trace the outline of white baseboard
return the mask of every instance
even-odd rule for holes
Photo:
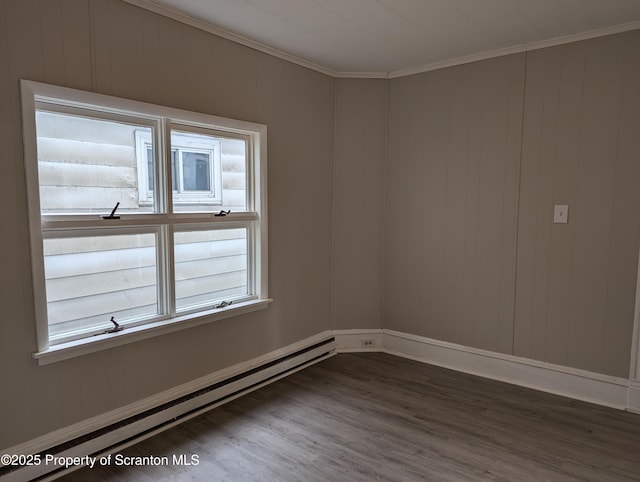
[[[629,380],[515,356],[502,354],[386,329],[373,329],[369,330],[337,330],[333,332],[339,353],[366,351],[379,351],[463,372],[593,403],[618,409],[640,412],[640,381],[632,388]],[[368,339],[376,340],[375,349],[363,349],[361,341]]]
[[[351,330],[334,330],[333,334],[336,340],[336,349],[338,353],[369,352],[377,352],[382,351],[383,345],[383,329],[353,329]],[[368,341],[373,341],[373,345],[369,345]]]
[[[332,334],[329,330],[266,354],[205,376],[112,411],[108,412],[36,438],[25,443],[1,450],[0,453],[23,455],[37,454],[132,417],[216,384],[306,349],[304,353],[283,361],[216,389],[208,396],[212,402],[224,397],[224,403],[238,397],[237,393],[244,394],[273,382],[280,378],[319,361],[322,354],[329,353],[324,358],[335,353],[335,341],[321,347],[313,346],[332,338]],[[86,442],[79,448],[72,448],[56,455],[81,456],[97,453],[108,447],[135,436],[160,424],[188,413],[190,419],[196,409],[198,415],[218,405],[208,405],[200,411],[198,405],[203,406],[202,400],[194,399],[145,418],[141,421],[122,427],[96,439]],[[2,477],[2,481],[27,480],[47,474],[46,467],[31,466],[8,473]],[[164,425],[153,433],[168,429],[171,425]],[[187,418],[183,418],[175,423],[180,423]],[[52,466],[48,471],[56,469]]]
[[[629,383],[628,399],[627,406],[627,410],[631,412],[640,414],[640,380],[631,380]]]

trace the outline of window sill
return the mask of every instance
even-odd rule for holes
[[[127,328],[123,331],[111,334],[104,334],[54,345],[44,350],[33,354],[39,365],[45,365],[111,348],[170,333],[227,318],[267,308],[273,299],[260,299],[234,305],[205,314],[199,313],[153,323]]]

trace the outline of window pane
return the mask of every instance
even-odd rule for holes
[[[211,162],[210,155],[205,153],[182,151],[183,175],[183,183],[184,191],[211,191],[210,182]]]
[[[247,232],[245,228],[220,230],[179,232],[175,233],[176,310],[183,311],[243,297],[249,294],[247,279]]]
[[[171,170],[172,186],[172,190],[177,193],[178,189],[179,173],[177,169],[177,163],[178,151],[174,149],[171,152]]]
[[[151,193],[153,191],[154,181],[153,156],[153,151],[150,145],[146,146],[147,165],[148,185],[148,189]],[[171,154],[172,182],[172,187],[173,191],[177,191],[177,180],[176,163],[177,151],[173,150]]]
[[[138,175],[139,164],[146,169],[147,158],[141,165],[136,161],[136,132],[148,138],[151,144],[152,127],[75,115],[36,111],[37,144],[41,210],[43,214],[61,213],[109,213],[116,203],[120,201],[119,212],[154,212],[152,197],[141,204],[139,180],[147,178]],[[153,180],[153,172],[148,178]]]
[[[242,139],[224,138],[221,140],[222,176],[222,203],[223,209],[235,212],[242,212],[247,210],[247,206],[246,202],[247,196],[246,188],[247,184],[247,141]]]
[[[178,194],[173,196],[173,212],[217,212],[223,209],[235,212],[247,211],[247,141],[243,139],[230,138],[217,131],[212,131],[211,135],[201,132],[190,132],[185,129],[171,131],[171,147],[180,151],[178,173],[180,180],[178,184]]]
[[[108,329],[113,326],[109,320],[113,316],[118,323],[151,318],[158,315],[156,248],[156,233],[145,234],[48,239],[44,239],[45,271],[49,334],[52,339]]]
[[[153,150],[151,146],[147,145],[146,149],[147,169],[147,182],[148,182],[147,186],[149,191],[153,191],[154,187],[154,167]]]

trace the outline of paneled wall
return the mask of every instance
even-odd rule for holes
[[[390,329],[505,353],[512,352],[518,179],[524,78],[524,53],[398,79],[390,80],[389,105],[389,122],[384,263],[384,327]]]
[[[0,243],[0,303],[4,309],[0,326],[0,376],[4,383],[0,396],[0,447],[7,447],[124,405],[329,329],[332,222],[331,217],[334,96],[334,79],[263,54],[117,0],[0,0],[0,138],[3,171],[0,181],[0,200],[3,204]],[[23,160],[19,82],[22,78],[266,124],[268,128],[269,232],[270,294],[275,300],[268,309],[46,366],[38,366],[32,355],[36,347]]]
[[[384,297],[384,328],[621,377],[628,378],[640,229],[640,30],[391,80],[389,90],[389,128],[386,193]],[[553,224],[553,204],[569,204],[569,224]]]
[[[382,259],[384,204],[384,185],[387,115],[387,81],[382,79],[336,79],[336,92],[334,179],[334,197],[333,218],[334,226],[332,292],[332,329],[351,329],[382,328],[381,306],[382,290]]]
[[[640,222],[640,31],[625,33],[528,53],[522,161],[522,176],[519,212],[518,263],[514,348],[516,355],[623,377],[628,377],[633,319]],[[553,204],[569,204],[569,224],[552,224]]]

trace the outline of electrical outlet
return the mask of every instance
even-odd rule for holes
[[[362,339],[361,342],[361,347],[364,348],[373,348],[375,345],[374,339]]]

